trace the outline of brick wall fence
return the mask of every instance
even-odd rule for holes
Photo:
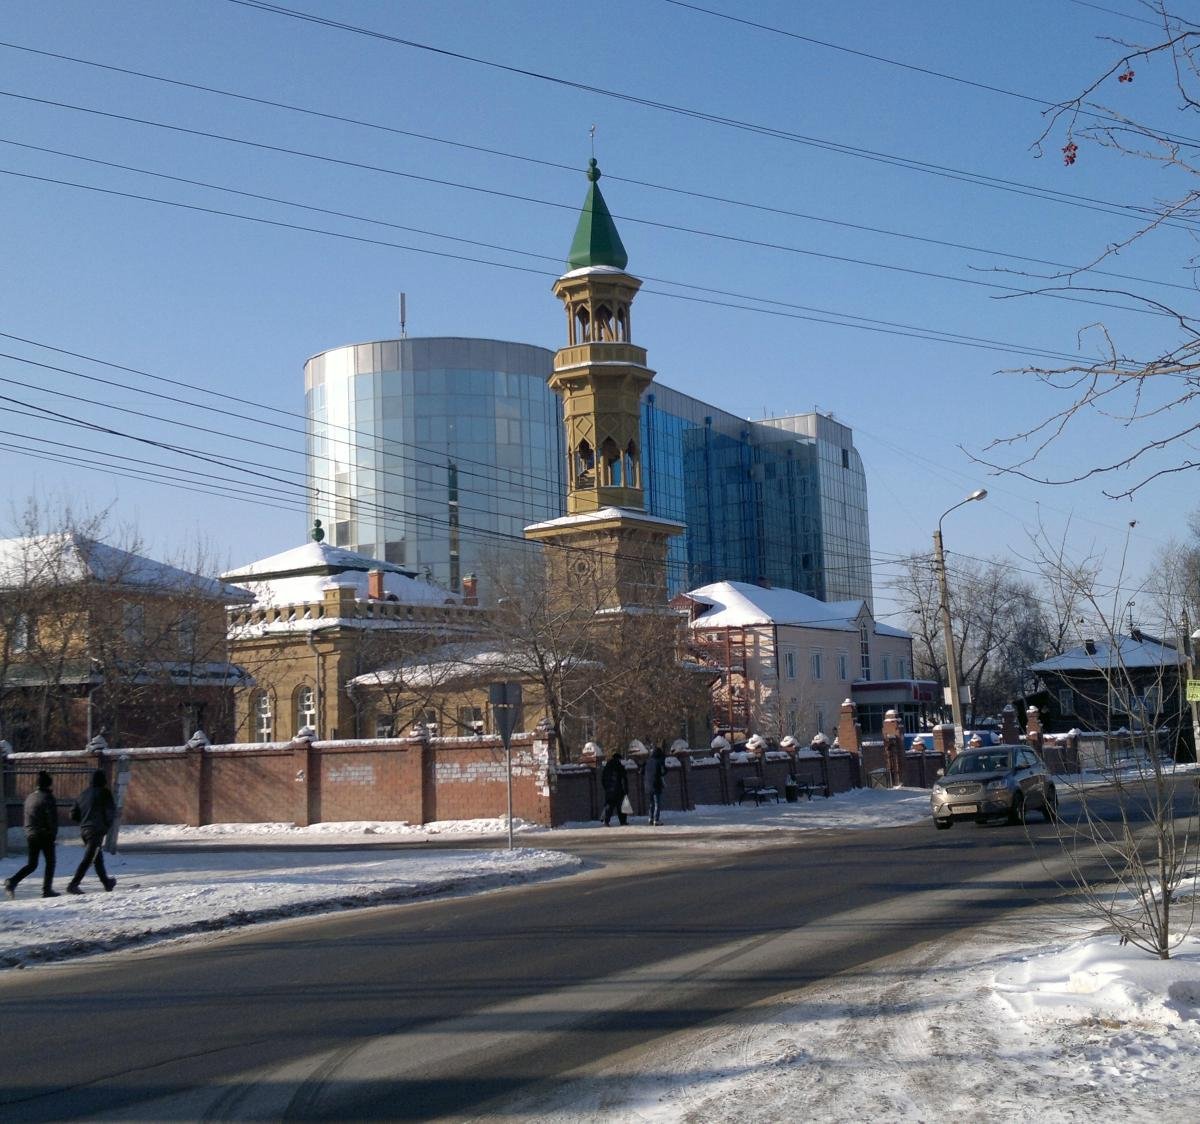
[[[198,826],[211,823],[393,821],[418,823],[503,816],[507,806],[505,750],[498,737],[418,738],[342,741],[296,739],[287,743],[211,745],[200,735],[185,747],[120,749],[98,744],[85,751],[9,755],[4,758],[3,787],[8,824],[20,825],[20,805],[37,769],[49,766],[81,772],[102,766],[114,781],[118,760],[127,758],[131,769],[123,822],[130,824],[177,823]],[[738,804],[744,788],[772,786],[785,796],[790,781],[828,795],[875,783],[930,787],[952,746],[953,728],[935,728],[933,750],[904,750],[900,727],[885,724],[883,741],[862,741],[852,703],[842,706],[837,749],[815,740],[812,746],[749,753],[706,749],[681,750],[669,756],[662,810],[684,813],[699,805]],[[598,819],[604,807],[599,759],[558,766],[552,743],[539,733],[521,733],[512,739],[514,814],[525,821],[550,826]],[[1075,746],[1057,746],[1031,721],[1029,742],[1045,752],[1053,769],[1077,760]],[[627,760],[629,789],[635,815],[647,814],[640,759]]]

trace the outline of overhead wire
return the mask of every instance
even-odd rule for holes
[[[379,122],[332,113],[157,74],[0,40],[0,47],[197,91],[335,122],[383,132],[578,175],[578,168],[573,165],[387,125]],[[1069,273],[1080,272],[1084,267],[991,247],[984,247],[821,216],[782,207],[658,183],[607,172],[604,177],[611,181],[745,209],[941,247],[1008,258]],[[1156,286],[1194,291],[1193,285],[1134,275],[1087,266],[1087,273]],[[60,153],[78,159],[87,159],[76,154]],[[162,175],[146,171],[147,175]]]
[[[1079,362],[1079,354],[1059,352],[898,322],[889,321],[785,302],[775,299],[733,294],[731,300],[721,300],[643,287],[642,292],[672,299],[906,338],[913,338],[1005,354],[1044,359],[1060,363]],[[42,183],[50,183],[117,197],[155,203],[174,208],[241,220],[294,231],[302,231],[367,244],[552,278],[557,274],[514,264],[339,232],[145,195],[0,168],[0,174]],[[703,291],[700,287],[683,282],[663,281],[662,283]],[[1122,365],[1132,371],[1140,369],[1134,361],[1122,361]],[[757,301],[770,307],[742,304],[737,300]],[[808,312],[791,311],[794,309],[812,309]]]
[[[850,145],[641,97],[458,52],[260,0],[226,0],[227,3],[359,35],[457,60],[722,126],[922,173],[1023,195],[1034,195],[1045,200],[1128,216],[1134,214],[1143,219],[1151,216],[1151,211],[1139,205],[1121,204],[945,166]]]

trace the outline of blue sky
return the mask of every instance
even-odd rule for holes
[[[377,124],[375,129],[164,84],[0,45],[0,95],[1,332],[181,381],[186,391],[0,337],[0,395],[198,451],[186,459],[117,437],[28,419],[7,402],[0,462],[14,503],[37,490],[112,507],[161,556],[200,536],[220,561],[237,564],[299,543],[307,532],[303,500],[262,502],[192,493],[111,475],[114,454],[168,463],[167,474],[228,471],[202,459],[241,457],[271,476],[303,470],[299,421],[206,395],[210,391],[302,413],[302,362],[324,348],[397,334],[397,292],[407,292],[410,335],[479,335],[559,347],[564,325],[549,282],[561,269],[585,191],[590,128],[633,273],[646,279],[634,328],[662,382],[749,417],[822,409],[852,426],[868,471],[876,587],[882,594],[896,555],[927,548],[939,514],[977,486],[990,498],[956,512],[945,526],[949,550],[1022,559],[1031,529],[1070,534],[1074,553],[1103,552],[1112,578],[1121,559],[1138,576],[1195,507],[1193,473],[1163,478],[1128,502],[1104,499],[1105,480],[1055,489],[988,474],[965,453],[1023,428],[1061,404],[1019,368],[1036,352],[1075,353],[1082,329],[1101,321],[1133,352],[1170,337],[1163,318],[1041,297],[1002,299],[995,285],[1032,286],[1009,253],[1080,264],[1136,228],[1132,219],[1028,196],[1016,184],[1131,204],[1168,196],[1180,186],[1157,168],[1085,145],[1074,168],[1062,166],[1060,129],[1039,160],[1031,149],[1043,126],[1038,103],[1074,94],[1121,54],[1105,37],[1152,36],[1133,0],[1094,6],[1070,0],[824,4],[703,0],[700,6],[776,27],[772,33],[659,0],[619,0],[600,6],[521,0],[494,3],[297,0],[288,6],[448,51],[791,134],[767,135],[218,0],[9,0],[0,41]],[[1087,419],[1049,452],[1048,471],[1070,475],[1133,440],[1116,419]],[[1186,284],[1186,236],[1164,230],[1127,249],[1111,269]],[[1147,67],[1130,86],[1106,85],[1098,99],[1187,133],[1162,76]],[[46,182],[61,180],[401,244],[406,250],[254,223]],[[821,322],[827,312],[1005,342],[1012,354]],[[828,142],[1005,181],[1006,191],[828,149]],[[150,171],[395,224],[386,227],[145,175]],[[782,30],[1011,92],[992,92],[786,36]],[[31,436],[74,444],[89,468],[31,458]],[[402,175],[205,138],[179,129],[231,136]],[[233,411],[234,417],[144,397],[144,387]],[[20,361],[65,366],[122,383],[108,387]],[[48,104],[45,100],[173,125],[173,131]],[[677,299],[685,284],[740,295],[705,301]],[[1140,286],[1157,297],[1191,302],[1188,292]],[[117,412],[114,406],[161,415],[161,421]],[[980,247],[957,250],[902,235]]]

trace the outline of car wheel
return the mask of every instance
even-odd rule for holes
[[[1023,824],[1025,821],[1025,808],[1023,795],[1019,792],[1014,795],[1008,818],[1009,824]]]
[[[952,820],[948,819],[935,819],[934,820],[935,827],[939,830],[947,830],[951,828],[952,824]]]
[[[1043,810],[1045,818],[1048,823],[1053,823],[1057,821],[1059,817],[1057,796],[1056,791],[1053,787],[1049,787],[1046,792]]]

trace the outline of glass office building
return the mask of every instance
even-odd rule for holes
[[[532,345],[466,338],[423,338],[378,341],[335,348],[312,357],[305,366],[310,516],[321,520],[331,543],[390,561],[459,591],[463,575],[482,572],[490,555],[522,539],[524,526],[561,515],[564,497],[561,406],[547,386],[555,353]]]
[[[404,566],[457,590],[464,574],[477,572],[486,595],[488,559],[522,539],[524,526],[563,515],[566,489],[561,402],[547,386],[555,353],[542,347],[489,340],[431,338],[380,341],[337,348],[310,358],[305,368],[311,518],[321,519],[332,542]],[[818,413],[750,422],[655,382],[643,397],[641,418],[646,508],[650,513],[682,522],[687,530],[669,543],[668,578],[671,594],[720,580],[770,583],[829,601],[872,597],[865,474],[849,428]]]

